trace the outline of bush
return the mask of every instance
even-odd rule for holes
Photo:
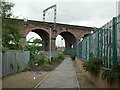
[[[50,64],[56,64],[62,62],[62,61],[64,58],[64,54],[63,53],[59,53],[58,57],[53,57],[51,58],[51,62],[48,63]]]
[[[41,52],[35,57],[37,57],[36,60],[37,58],[36,63],[38,63],[38,65],[44,64],[48,63],[48,61],[46,53],[42,52]]]
[[[64,53],[60,53],[58,57],[58,59],[64,59]]]
[[[59,62],[59,61],[58,57],[54,57],[56,58],[51,58],[51,62],[56,63],[54,62]]]
[[[73,51],[70,55],[70,57],[73,59],[71,60],[75,60],[76,56],[76,53],[74,52]]]
[[[102,73],[102,77],[101,77],[104,81],[106,79],[108,83],[111,83],[115,80],[119,80],[120,82],[120,65],[119,64],[115,64],[117,65],[114,65],[111,69],[107,70]]]
[[[95,57],[91,57],[90,59],[83,64],[84,69],[87,71],[89,71],[95,74],[99,73],[100,69],[100,68],[102,65],[102,60],[99,58]]]

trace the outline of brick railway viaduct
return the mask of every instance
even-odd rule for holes
[[[76,47],[76,45],[80,42],[81,38],[82,38],[91,33],[92,30],[93,32],[94,28],[92,27],[87,27],[83,26],[71,25],[66,24],[56,23],[56,28],[57,29],[53,30],[50,26],[54,24],[50,22],[46,22],[38,21],[29,20],[26,22],[23,21],[25,20],[19,20],[20,24],[20,29],[21,29],[20,31],[23,37],[23,38],[27,38],[26,37],[29,32],[34,32],[38,34],[42,39],[42,43],[43,41],[42,46],[43,50],[48,51],[49,49],[49,44],[50,28],[51,28],[51,49],[54,50],[55,50],[56,46],[55,45],[56,38],[59,34],[60,35],[65,39],[65,48],[68,49]]]

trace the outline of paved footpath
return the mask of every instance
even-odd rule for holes
[[[70,58],[65,58],[65,59],[54,71],[50,72],[50,73],[46,79],[39,85],[38,86],[37,88],[78,88],[79,87],[77,82],[76,75],[75,71],[74,66]]]

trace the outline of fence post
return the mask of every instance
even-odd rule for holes
[[[86,62],[87,60],[87,56],[88,52],[87,51],[87,36],[86,39]]]
[[[98,58],[99,56],[99,50],[100,52],[99,45],[100,41],[99,40],[99,32],[100,30],[97,31],[98,35],[98,42],[97,40],[98,46]]]
[[[117,18],[113,17],[113,65],[115,65],[117,61],[117,30],[116,19]]]

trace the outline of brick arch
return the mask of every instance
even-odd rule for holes
[[[59,35],[60,35],[64,38],[65,42],[65,48],[68,49],[72,48],[72,44],[74,48],[75,47],[77,43],[77,41],[76,37],[72,32],[68,31],[63,31],[58,34]]]
[[[62,33],[66,32],[71,33],[76,39],[77,37],[72,31],[68,30],[61,30],[63,31],[58,31],[57,35],[56,36],[60,35]]]
[[[26,37],[29,32],[33,32],[38,34],[42,39],[42,50],[48,51],[49,49],[49,31],[48,30],[44,28],[34,27],[31,28],[30,26],[29,28],[25,28],[21,30],[21,35],[22,33],[23,38],[27,38]]]
[[[49,49],[49,33],[44,30],[40,29],[33,29],[32,32],[34,32],[38,34],[42,39],[42,49],[46,51],[50,50]]]
[[[80,26],[74,25],[70,25],[66,24],[56,23],[56,30],[55,32],[52,28],[51,35],[51,39],[52,47],[51,45],[52,50],[55,50],[55,42],[56,38],[60,33],[64,32],[68,32],[70,33],[76,38],[77,44],[79,43],[81,38],[85,36],[86,34],[90,34],[91,31],[94,31],[94,28],[90,27]],[[20,24],[20,31],[21,29],[20,33],[22,34],[23,38],[27,36],[26,35],[31,31],[34,30],[38,29],[37,30],[39,29],[39,31],[42,30],[48,33],[48,36],[50,31],[51,27],[49,27],[55,23],[46,22],[38,21],[29,20],[26,22],[23,21],[25,20],[18,20]]]
[[[44,28],[34,27],[30,28],[32,27],[28,28],[24,27],[26,28],[22,28],[21,31],[21,35],[24,37],[26,37],[28,33],[33,31],[34,30],[42,30],[49,34],[49,30]]]

